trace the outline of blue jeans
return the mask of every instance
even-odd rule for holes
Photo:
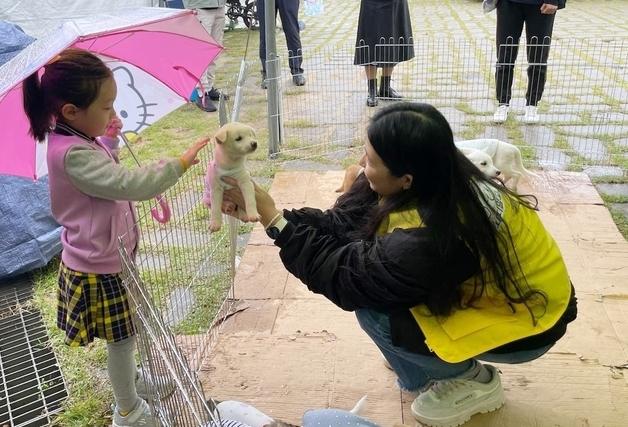
[[[435,356],[425,355],[414,353],[392,344],[389,319],[388,315],[369,309],[358,309],[355,313],[361,327],[368,334],[378,347],[397,375],[399,385],[402,389],[410,391],[420,391],[432,380],[447,379],[459,377],[474,367],[477,359],[471,359],[458,363],[448,363]],[[507,363],[512,364],[528,362],[541,356],[553,346],[549,345],[536,349],[503,354],[491,353],[486,353],[476,356],[478,360],[500,363]]]

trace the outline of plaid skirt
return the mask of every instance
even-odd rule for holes
[[[79,272],[71,269],[61,262],[59,271],[58,290],[57,325],[61,330],[65,331],[65,343],[70,346],[83,346],[92,342],[95,337],[104,339],[108,342],[116,342],[135,335],[127,293],[119,274],[96,274]]]

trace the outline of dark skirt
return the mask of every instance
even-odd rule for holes
[[[358,23],[354,64],[361,65],[392,66],[400,62],[406,61],[414,57],[412,28],[407,0],[361,0],[360,13]]]

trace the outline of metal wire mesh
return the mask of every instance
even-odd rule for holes
[[[50,425],[53,421],[55,415],[61,411],[63,403],[67,396],[66,386],[55,355],[50,347],[46,329],[40,314],[29,301],[33,290],[29,285],[28,289],[11,289],[0,293],[0,386],[0,425],[15,427],[30,427]]]
[[[123,261],[122,277],[129,294],[137,331],[140,363],[148,378],[158,379],[148,381],[153,399],[149,402],[164,425],[198,426],[212,420],[211,404],[204,395],[197,374],[204,355],[215,341],[222,317],[230,313],[234,301],[232,297],[237,228],[234,220],[228,219],[218,233],[208,233],[209,210],[202,201],[205,167],[198,167],[189,171],[165,195],[172,216],[166,224],[159,224],[152,216],[151,209],[160,208],[160,204],[154,200],[137,204],[137,216],[126,219],[129,231],[120,238],[120,254]],[[124,248],[124,242],[135,232],[141,235],[136,253],[129,254]],[[201,165],[208,163],[212,150],[205,150],[201,157]],[[173,380],[175,389],[173,394],[167,387]]]
[[[501,45],[507,63],[497,63],[497,51],[491,40],[479,39],[427,38],[408,43],[388,41],[375,46],[375,63],[380,66],[395,65],[399,49],[414,49],[414,59],[396,64],[392,77],[392,86],[404,96],[403,101],[427,102],[438,107],[451,124],[456,139],[498,138],[520,146],[528,165],[546,169],[593,170],[624,175],[628,143],[628,43],[626,39],[582,39],[552,40],[550,57],[544,62],[550,48],[550,39],[539,41],[534,39],[527,45],[522,41],[515,59],[515,42]],[[367,122],[376,110],[395,101],[381,97],[377,108],[366,107],[367,84],[363,67],[354,65],[354,58],[370,58],[369,46],[339,48],[332,45],[305,55],[307,86],[296,87],[289,84],[287,60],[282,58],[283,90],[281,111],[285,130],[281,158],[285,160],[321,156],[331,159],[343,158],[362,143]],[[507,65],[506,77],[513,80],[509,119],[502,125],[493,123],[493,113],[498,103],[496,97],[496,65]],[[523,119],[529,79],[537,84],[547,69],[547,81],[542,98],[538,105],[541,120],[536,124],[524,124]]]
[[[492,43],[483,40],[428,39],[407,43],[400,41],[375,46],[376,64],[396,64],[391,85],[405,96],[403,100],[427,102],[437,106],[448,119],[457,139],[488,137],[502,139],[521,146],[529,164],[547,168],[566,169],[591,166],[614,167],[625,173],[620,156],[626,156],[628,129],[626,122],[627,76],[624,68],[628,62],[626,41],[576,40],[552,42],[552,54],[547,62],[548,78],[546,89],[539,107],[543,117],[538,125],[525,125],[520,121],[525,102],[528,66],[545,67],[544,61],[528,64],[524,54],[508,68],[513,78],[510,119],[503,125],[494,125],[496,51]],[[220,320],[233,310],[233,280],[236,263],[236,225],[233,220],[218,233],[210,234],[207,229],[209,212],[202,202],[204,168],[196,168],[165,194],[173,213],[169,224],[160,225],[151,218],[150,208],[156,206],[155,201],[138,204],[138,218],[128,218],[129,230],[141,230],[142,237],[136,255],[122,253],[125,266],[123,273],[135,312],[142,364],[151,375],[165,375],[175,380],[176,392],[169,398],[157,383],[152,404],[165,425],[201,425],[211,419],[211,404],[206,401],[196,375],[203,358],[215,340]],[[382,97],[377,108],[368,108],[365,104],[367,89],[364,68],[354,65],[354,59],[371,54],[351,46],[345,49],[330,47],[306,55],[307,85],[294,86],[289,65],[295,58],[278,58],[281,72],[277,82],[280,103],[271,116],[281,115],[283,141],[277,163],[308,159],[337,162],[362,150],[365,129],[369,119],[378,108],[396,101]],[[225,86],[237,88],[223,107],[221,122],[236,119],[238,110],[267,109],[252,97],[238,106],[233,102],[258,89],[242,79],[235,78]],[[414,49],[414,59],[397,64],[397,53]],[[548,41],[520,48],[534,48],[539,53],[548,48]],[[249,75],[255,61],[242,64],[242,75]]]

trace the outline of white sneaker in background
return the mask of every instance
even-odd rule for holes
[[[534,124],[539,122],[540,118],[537,107],[529,105],[525,107],[525,109],[524,122],[528,124]]]
[[[469,420],[473,414],[490,412],[501,407],[505,400],[499,374],[496,368],[490,365],[485,365],[493,377],[489,383],[482,383],[468,379],[456,379],[436,381],[425,391],[420,394],[412,403],[411,410],[415,418],[424,425],[435,427],[454,427],[462,424]]]
[[[503,105],[499,105],[494,114],[493,118],[493,122],[496,123],[504,123],[507,119],[509,108],[509,106],[505,104],[501,104]]]
[[[114,411],[112,427],[159,427],[159,423],[153,415],[147,402],[143,399],[139,398],[135,408],[125,416],[122,416],[119,412],[117,406]]]

